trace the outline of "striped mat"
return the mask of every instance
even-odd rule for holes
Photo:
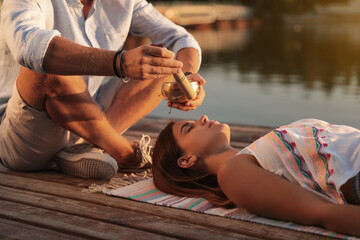
[[[152,178],[150,178],[127,186],[107,191],[105,193],[112,196],[127,198],[134,200],[153,204],[176,208],[197,212],[225,217],[233,219],[258,223],[273,226],[285,228],[299,231],[312,233],[326,236],[344,239],[358,239],[353,237],[340,234],[319,227],[302,225],[291,222],[286,222],[260,217],[249,212],[242,208],[238,208],[228,209],[216,207],[203,198],[190,198],[180,197],[164,193],[159,190],[154,186]]]

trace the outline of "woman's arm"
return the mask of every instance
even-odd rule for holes
[[[254,157],[249,155],[239,155],[228,160],[218,172],[218,178],[220,186],[229,199],[235,203],[258,215],[281,220],[292,221],[307,225],[318,225],[337,232],[350,234],[360,236],[360,206],[345,204],[347,205],[334,204],[321,197],[314,193],[303,188],[299,185],[290,182],[260,167]]]

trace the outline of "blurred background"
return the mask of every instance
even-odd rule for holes
[[[233,123],[268,126],[278,126],[303,118],[317,118],[339,124],[345,124],[360,128],[360,72],[360,0],[244,0],[242,1],[205,1],[201,2],[181,1],[151,1],[163,14],[173,21],[186,27],[198,41],[203,51],[203,58],[200,73],[207,81],[205,88],[207,94],[203,105],[194,111],[185,113],[173,109],[170,115],[165,102],[150,114],[150,116],[181,118],[198,118],[205,113],[212,119]]]
[[[211,119],[232,123],[267,126],[279,126],[303,118],[317,118],[339,124],[345,124],[360,128],[360,0],[283,0],[191,1],[150,1],[164,16],[189,30],[198,41],[203,51],[202,65],[199,72],[206,80],[206,97],[203,105],[193,112],[183,112],[173,109],[170,114],[165,101],[149,115],[157,117],[195,119],[206,113]],[[147,44],[149,40],[129,36],[127,47],[134,47],[140,44]]]

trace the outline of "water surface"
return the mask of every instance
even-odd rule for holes
[[[360,54],[360,38],[359,23],[319,23],[311,24],[264,27],[256,29],[245,28],[241,29],[213,30],[215,29],[191,31],[203,49],[203,60],[200,73],[206,80],[206,97],[203,105],[194,111],[186,112],[174,110],[168,115],[169,109],[164,101],[150,116],[173,118],[196,119],[205,114],[213,119],[230,123],[270,126],[276,126],[289,123],[302,118],[316,118],[339,124],[345,124],[360,128],[360,84],[359,80]]]

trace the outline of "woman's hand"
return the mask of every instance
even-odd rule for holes
[[[196,81],[198,82],[200,86],[200,90],[198,95],[195,99],[191,100],[182,99],[173,102],[169,101],[168,104],[169,107],[176,108],[183,111],[188,111],[195,110],[199,105],[200,107],[205,97],[205,92],[203,86],[206,82],[201,75],[197,73],[192,73],[194,74],[187,75],[188,80]]]
[[[124,53],[123,58],[122,70],[125,74],[125,76],[132,79],[141,80],[146,80],[169,76],[169,75],[180,72],[181,68],[184,64],[182,62],[174,59],[174,53],[171,51],[161,47],[155,46],[144,45],[133,49],[132,49]]]

